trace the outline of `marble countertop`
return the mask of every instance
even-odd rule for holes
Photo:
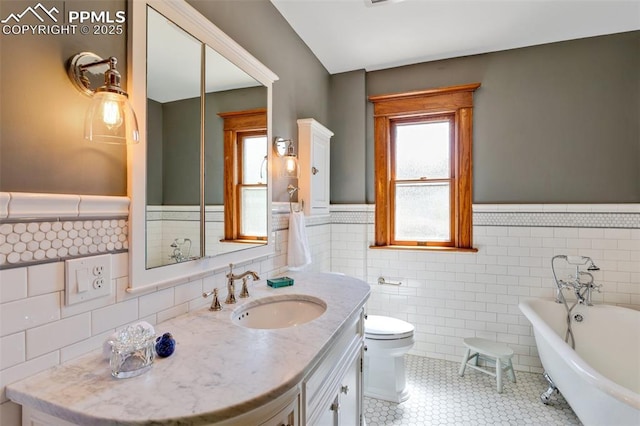
[[[209,423],[231,418],[261,406],[296,386],[331,346],[332,339],[346,326],[346,321],[364,305],[370,293],[369,285],[355,278],[334,274],[292,272],[287,275],[295,279],[295,286],[271,289],[263,279],[250,286],[250,299],[239,299],[236,305],[223,305],[223,311],[212,312],[205,308],[166,321],[155,326],[157,336],[170,331],[177,341],[175,353],[167,358],[156,358],[151,370],[138,377],[117,380],[111,376],[109,364],[100,350],[7,386],[7,396],[13,401],[74,423],[95,425],[134,424],[193,425]],[[327,311],[313,321],[294,327],[266,330],[244,328],[231,322],[232,311],[261,297],[281,294],[298,294],[315,296],[327,302]],[[226,289],[220,293],[224,301]]]

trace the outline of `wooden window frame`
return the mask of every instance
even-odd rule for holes
[[[472,144],[473,92],[480,87],[480,82],[471,84],[454,86],[404,93],[370,96],[369,100],[374,106],[375,195],[376,199],[375,222],[375,239],[373,247],[416,248],[443,250],[464,250],[475,251],[472,246]],[[395,123],[433,118],[451,115],[454,124],[452,151],[452,180],[451,241],[447,243],[411,241],[395,241],[393,234],[394,200],[394,191],[392,187],[395,177],[393,173],[393,151],[392,130]]]
[[[221,113],[217,114],[224,120],[224,207],[224,241],[243,242],[267,241],[267,236],[247,236],[241,234],[241,205],[240,191],[242,187],[247,185],[242,185],[242,152],[241,139],[246,136],[267,135],[267,111],[264,107],[256,109]]]

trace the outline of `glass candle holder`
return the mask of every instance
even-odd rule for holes
[[[128,378],[137,376],[142,374],[149,370],[153,363],[155,355],[154,347],[155,337],[155,333],[148,329],[138,326],[135,327],[129,326],[117,333],[116,339],[110,341],[111,347],[110,365],[112,376],[118,378]]]

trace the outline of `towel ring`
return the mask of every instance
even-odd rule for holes
[[[287,190],[289,197],[290,212],[293,213],[294,211],[292,204],[292,197],[295,192],[299,190],[299,188],[294,186],[290,183],[287,188]],[[302,205],[303,207],[304,205],[304,201],[301,201]],[[298,212],[301,210],[297,210],[294,212]]]

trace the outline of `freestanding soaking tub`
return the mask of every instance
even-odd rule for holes
[[[640,311],[610,305],[578,306],[571,311],[573,333],[575,340],[575,351],[564,341],[567,325],[567,312],[564,305],[543,299],[529,299],[520,303],[519,308],[532,324],[540,359],[545,370],[582,422],[586,425],[640,425]]]

